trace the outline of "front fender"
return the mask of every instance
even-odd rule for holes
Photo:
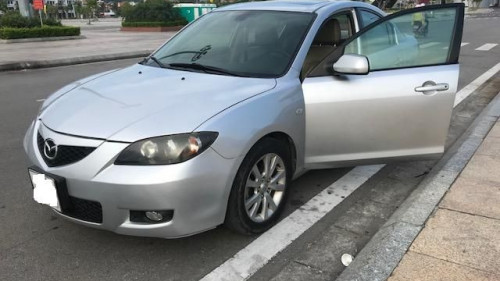
[[[292,79],[280,78],[277,82],[277,86],[272,90],[239,103],[227,109],[208,120],[194,130],[197,131],[215,131],[219,132],[219,137],[211,147],[224,158],[235,158],[245,156],[254,144],[260,139],[268,134],[275,132],[281,132],[286,134],[293,140],[297,154],[297,171],[301,170],[303,166],[305,127],[304,102],[301,85],[299,79]]]

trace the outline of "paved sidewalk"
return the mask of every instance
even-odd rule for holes
[[[389,279],[390,281],[409,280],[500,280],[500,122],[498,121],[445,196],[437,209],[413,243]]]
[[[24,68],[41,67],[63,65],[81,63],[94,61],[146,56],[161,45],[168,39],[173,36],[176,32],[123,32],[119,31],[119,27],[113,26],[104,29],[102,25],[96,25],[91,28],[82,29],[81,34],[86,37],[85,39],[39,42],[35,42],[4,44],[0,44],[0,70],[8,70]]]
[[[70,26],[79,26],[82,30],[85,29],[92,29],[94,30],[99,29],[120,28],[121,26],[122,19],[123,18],[120,17],[116,18],[99,18],[98,20],[92,19],[90,26],[88,23],[88,19],[62,19],[61,22],[63,25]]]

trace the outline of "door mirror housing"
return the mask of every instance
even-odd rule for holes
[[[335,73],[342,74],[346,74],[365,75],[369,73],[369,62],[367,57],[362,55],[352,54],[343,54],[338,60],[338,61],[333,64],[333,69]]]

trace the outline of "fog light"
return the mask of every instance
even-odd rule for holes
[[[163,220],[163,217],[161,213],[154,211],[146,211],[145,214],[147,218],[153,221],[158,222]]]
[[[130,210],[130,220],[131,222],[140,223],[153,224],[158,223],[162,223],[167,222],[172,220],[174,214],[174,210],[166,210],[146,211]]]

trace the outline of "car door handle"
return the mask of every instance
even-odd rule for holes
[[[415,87],[414,91],[419,92],[427,93],[435,91],[445,91],[449,89],[449,87],[448,83],[441,83],[437,84],[433,82],[426,82],[421,86]]]

